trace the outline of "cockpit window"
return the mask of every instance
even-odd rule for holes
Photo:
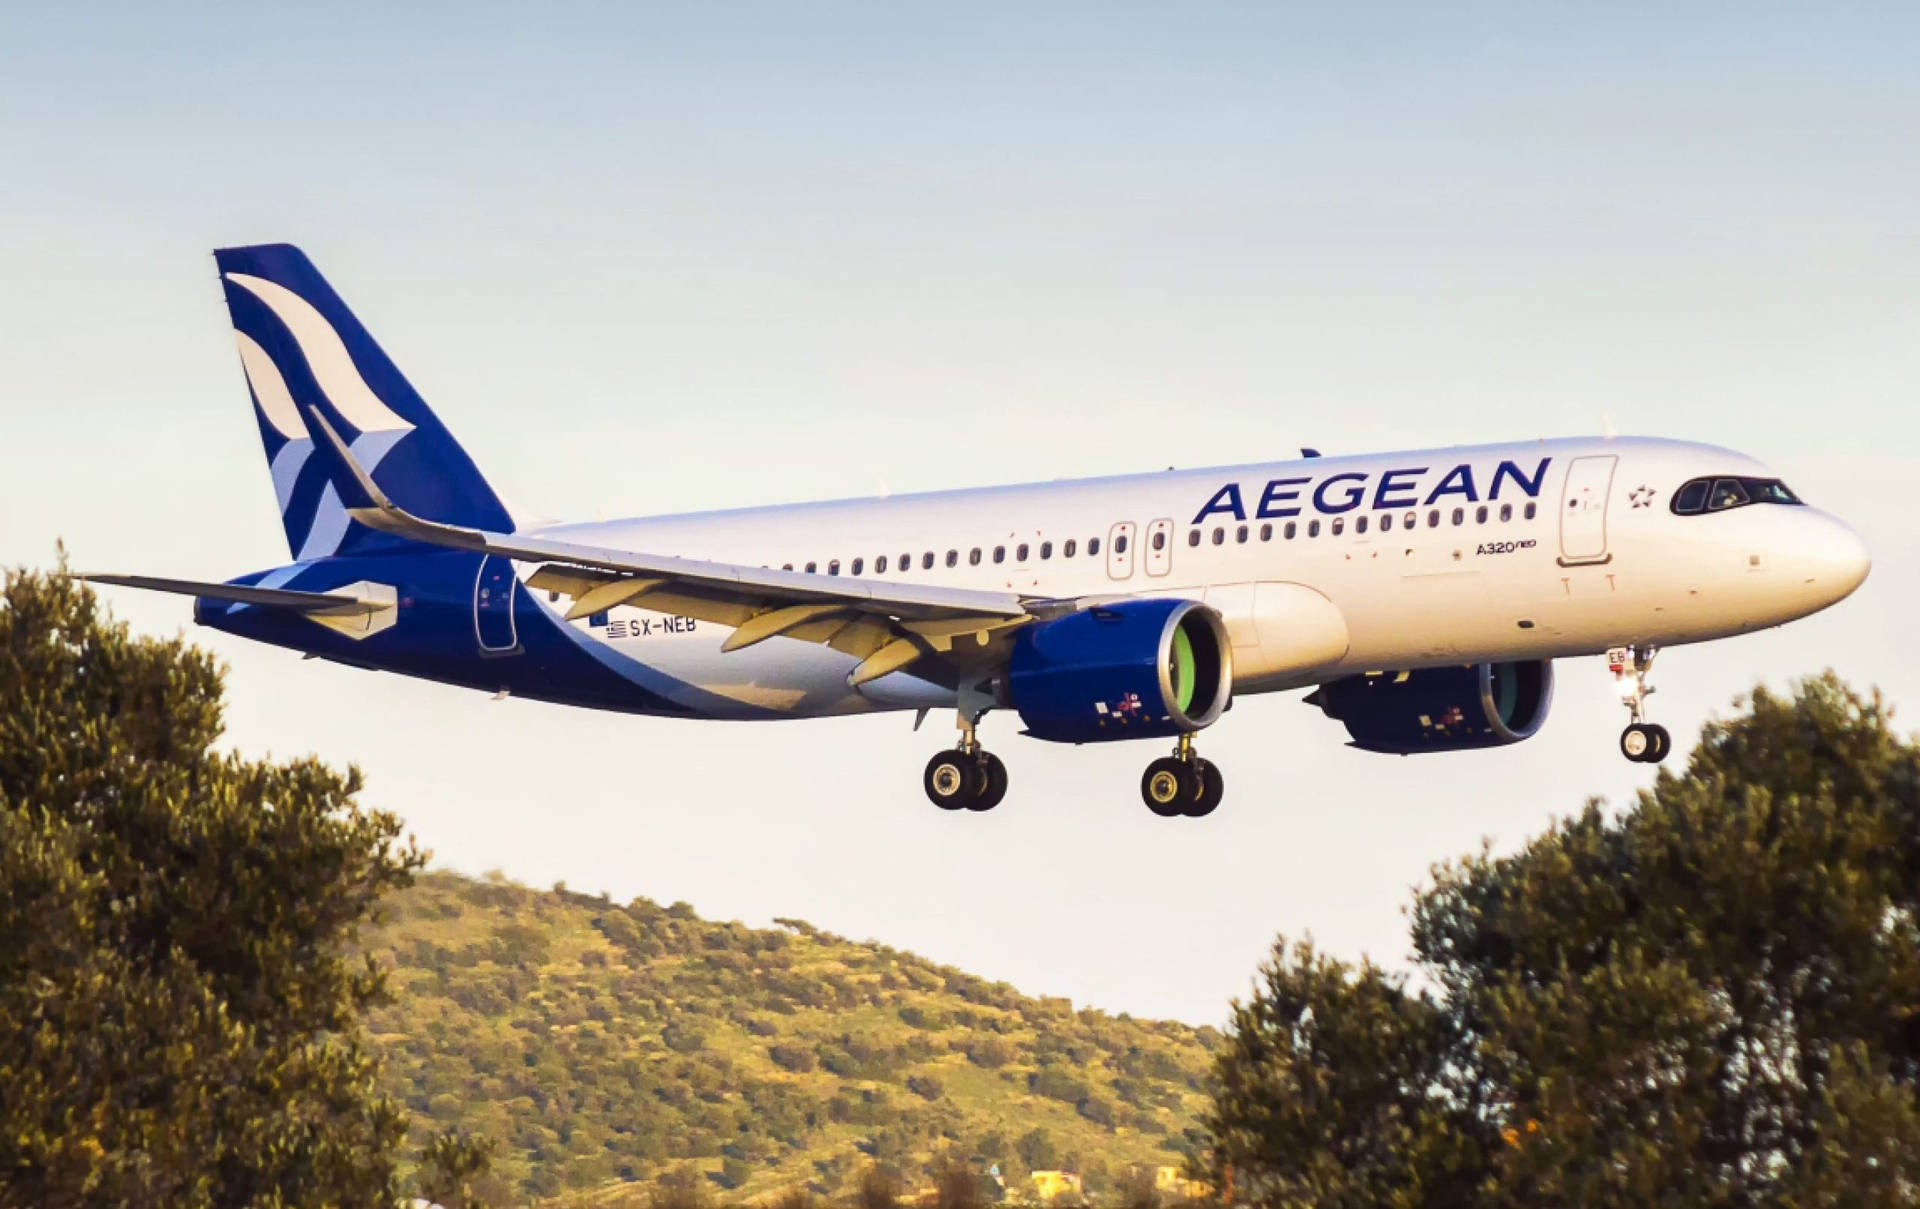
[[[1722,511],[1756,503],[1799,505],[1803,502],[1780,480],[1727,476],[1691,480],[1683,485],[1674,493],[1670,506],[1674,513],[1684,515]]]
[[[1722,478],[1715,481],[1709,497],[1708,511],[1719,511],[1751,503],[1751,498],[1739,480]]]
[[[1672,503],[1672,511],[1681,514],[1693,514],[1703,510],[1711,484],[1708,480],[1692,480],[1686,484],[1676,493]]]

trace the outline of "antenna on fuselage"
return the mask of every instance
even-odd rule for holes
[[[1319,458],[1322,456],[1321,452],[1317,449],[1309,447],[1301,447],[1300,454],[1302,458]]]

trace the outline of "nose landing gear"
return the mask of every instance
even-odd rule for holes
[[[1609,668],[1623,703],[1630,712],[1630,722],[1620,736],[1620,750],[1630,762],[1659,763],[1671,752],[1671,737],[1665,727],[1643,721],[1645,699],[1655,691],[1647,681],[1658,647],[1637,648],[1628,646],[1610,649],[1607,654]]]
[[[1149,764],[1142,778],[1141,789],[1142,797],[1149,809],[1159,817],[1204,817],[1218,807],[1224,795],[1224,779],[1217,766],[1201,758],[1194,752],[1191,734],[1182,734],[1172,756],[1158,759]]]
[[[923,778],[923,787],[933,804],[945,810],[967,810],[982,812],[993,809],[1005,796],[1009,782],[1006,768],[1000,758],[981,748],[977,738],[977,724],[986,708],[969,709],[962,707],[958,722],[962,737],[956,749],[937,753],[927,764]]]

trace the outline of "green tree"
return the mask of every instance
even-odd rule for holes
[[[1232,1173],[1237,1194],[1263,1204],[1484,1204],[1911,1205],[1920,1176],[1920,746],[1892,732],[1884,703],[1852,693],[1829,674],[1800,684],[1788,699],[1757,690],[1744,714],[1706,727],[1683,775],[1663,771],[1631,809],[1615,815],[1594,802],[1509,857],[1481,855],[1441,866],[1413,907],[1415,956],[1432,991],[1417,991],[1369,966],[1351,968],[1299,948],[1277,951],[1253,1000],[1237,1006],[1212,1117],[1214,1178]]]
[[[361,1012],[383,992],[373,961],[348,955],[359,925],[422,861],[393,816],[356,805],[359,777],[312,761],[258,762],[219,752],[221,675],[210,657],[178,640],[137,639],[102,615],[91,591],[65,576],[8,572],[0,600],[0,1089],[0,1205],[368,1205],[396,1200],[395,1151],[406,1125],[395,1103],[373,1091],[378,1066],[360,1031]]]

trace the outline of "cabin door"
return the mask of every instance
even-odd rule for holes
[[[510,560],[489,554],[482,559],[476,580],[474,600],[475,629],[479,648],[483,655],[501,655],[517,653],[519,649],[514,612],[518,583]]]
[[[1618,460],[1616,455],[1578,457],[1569,464],[1560,511],[1561,565],[1600,563],[1608,561],[1606,512],[1611,482]]]

